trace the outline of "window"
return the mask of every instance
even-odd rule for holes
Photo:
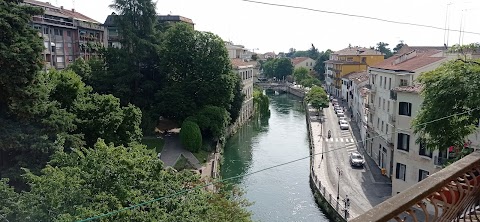
[[[384,79],[384,84],[383,85],[385,90],[386,88],[386,76]]]
[[[384,130],[384,121],[381,121],[381,132],[385,131]]]
[[[362,63],[366,63],[366,57],[362,57]]]
[[[430,172],[420,169],[419,170],[418,182],[419,182],[428,177],[429,173]]]
[[[410,116],[411,116],[411,108],[412,104],[407,102],[400,102],[399,105],[399,115]]]
[[[347,61],[353,61],[353,57],[347,57]]]
[[[60,36],[63,34],[63,30],[58,29],[54,29],[54,34]]]
[[[400,82],[400,86],[407,86],[408,84],[408,80],[404,79],[401,79]]]
[[[68,60],[70,64],[71,63],[73,62],[73,56],[68,56]]]
[[[391,87],[391,78],[389,78],[389,88],[388,86],[389,90],[393,89]]]
[[[426,148],[426,144],[423,142],[422,141],[419,145],[419,155],[424,156],[430,157],[431,159],[432,155],[432,151]]]
[[[72,48],[72,43],[67,43],[67,47],[69,48]]]
[[[399,179],[405,181],[406,167],[406,165],[399,163],[397,163],[396,166],[396,179]]]
[[[377,129],[381,127],[379,127],[380,121],[378,117],[377,116]]]
[[[387,112],[391,111],[390,110],[389,107],[390,109],[390,101],[387,101]]]
[[[380,76],[380,87],[382,87],[382,84],[383,80],[382,82],[383,78],[384,77]]]
[[[56,45],[57,49],[59,49],[63,48],[63,43],[61,42],[57,42]]]
[[[389,126],[387,123],[385,129],[386,127],[386,130],[385,135],[386,133],[388,138],[389,134],[388,136],[389,129]]]
[[[385,110],[385,99],[383,99],[383,104],[382,107],[383,105],[382,109]]]
[[[49,32],[48,33],[48,29],[49,28],[45,27],[44,26],[43,31],[44,34],[48,34]]]
[[[48,49],[49,47],[49,42],[47,41],[45,41],[44,44],[45,49]]]
[[[64,57],[62,56],[57,56],[56,60],[58,64],[59,63],[63,63],[64,61]]]
[[[409,143],[410,135],[401,133],[398,133],[397,149],[407,151],[408,153],[409,149]]]

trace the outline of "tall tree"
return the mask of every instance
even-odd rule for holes
[[[314,60],[317,60],[320,55],[320,54],[317,48],[312,44],[311,43],[311,47],[308,51],[308,57]]]
[[[480,114],[480,91],[478,87],[480,83],[480,61],[466,60],[455,60],[446,63],[435,70],[424,73],[417,79],[423,86],[422,91],[423,101],[421,108],[414,122],[414,130],[420,137],[417,142],[422,142],[430,149],[437,149],[444,150],[451,146],[459,147],[463,148],[466,137],[478,129]]]
[[[304,67],[296,68],[293,74],[294,78],[297,83],[299,83],[304,80],[310,77],[309,75],[309,71]]]
[[[396,53],[405,45],[403,40],[399,40],[401,41],[394,47],[396,48],[393,48],[393,52],[394,54]]]
[[[324,89],[318,86],[313,86],[310,91],[309,91],[305,97],[305,100],[312,105],[312,107],[318,110],[321,110],[322,108],[326,108],[329,106],[328,97]]]
[[[323,81],[325,78],[325,61],[329,60],[331,52],[332,53],[334,52],[328,48],[326,51],[322,51],[317,59],[315,64],[314,69],[317,73],[319,77],[319,79]]]
[[[385,55],[384,57],[387,58],[391,57],[393,54],[389,47],[388,49],[389,44],[388,43],[381,42],[377,43],[375,50],[379,51]]]
[[[294,68],[289,58],[281,58],[275,60],[274,67],[275,72],[274,75],[277,79],[282,79],[289,75],[291,75],[293,72]]]

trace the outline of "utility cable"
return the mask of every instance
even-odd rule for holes
[[[189,189],[187,189],[171,194],[154,199],[134,205],[117,210],[84,219],[77,222],[85,222],[94,220],[99,219],[110,216],[115,215],[122,212],[133,209],[150,204],[154,202],[160,201],[164,199],[173,197],[210,186],[219,183],[231,180],[242,177],[246,177],[255,174],[275,168],[286,165],[296,162],[318,155],[331,152],[342,149],[348,148],[351,146],[344,146],[322,152],[314,153],[308,156],[299,158],[286,162],[275,165],[255,171],[223,179],[221,179],[208,183],[204,185],[200,185]],[[458,113],[436,119],[423,123],[417,125],[425,125],[445,119],[447,119],[459,115],[470,113],[475,110],[480,109],[480,107],[460,113]],[[379,134],[378,136],[372,137],[363,141],[357,142],[354,144],[359,144],[369,140],[372,140],[379,137],[385,136],[410,129],[414,126],[404,129],[397,129],[391,133],[383,134]]]
[[[298,9],[317,12],[329,14],[339,15],[344,16],[360,18],[372,20],[384,22],[396,24],[415,26],[419,27],[435,29],[444,31],[446,29],[441,27],[429,25],[414,23],[407,22],[397,21],[375,17],[359,15],[345,13],[339,12],[329,11],[316,9],[305,7],[289,5],[273,3],[264,2],[249,0],[239,0],[245,2],[246,2],[271,6],[283,7],[288,8]],[[480,33],[476,32],[466,31],[454,29],[450,29],[449,31],[454,31],[462,33],[467,33],[471,34],[480,35]]]

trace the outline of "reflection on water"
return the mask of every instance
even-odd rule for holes
[[[231,177],[253,172],[309,155],[307,132],[305,120],[305,114],[300,98],[287,94],[276,95],[268,93],[270,100],[271,117],[253,120],[239,130],[239,132],[227,141],[224,154],[224,163],[221,168],[223,178]],[[263,221],[328,221],[315,203],[309,184],[309,158],[284,166],[271,169],[248,176],[237,178],[231,182],[246,190],[245,197],[255,204],[249,208],[253,213],[253,219]]]

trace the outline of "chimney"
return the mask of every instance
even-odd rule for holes
[[[71,8],[73,9],[70,11],[75,12],[75,9]]]
[[[65,8],[62,6],[59,7],[63,10]]]

